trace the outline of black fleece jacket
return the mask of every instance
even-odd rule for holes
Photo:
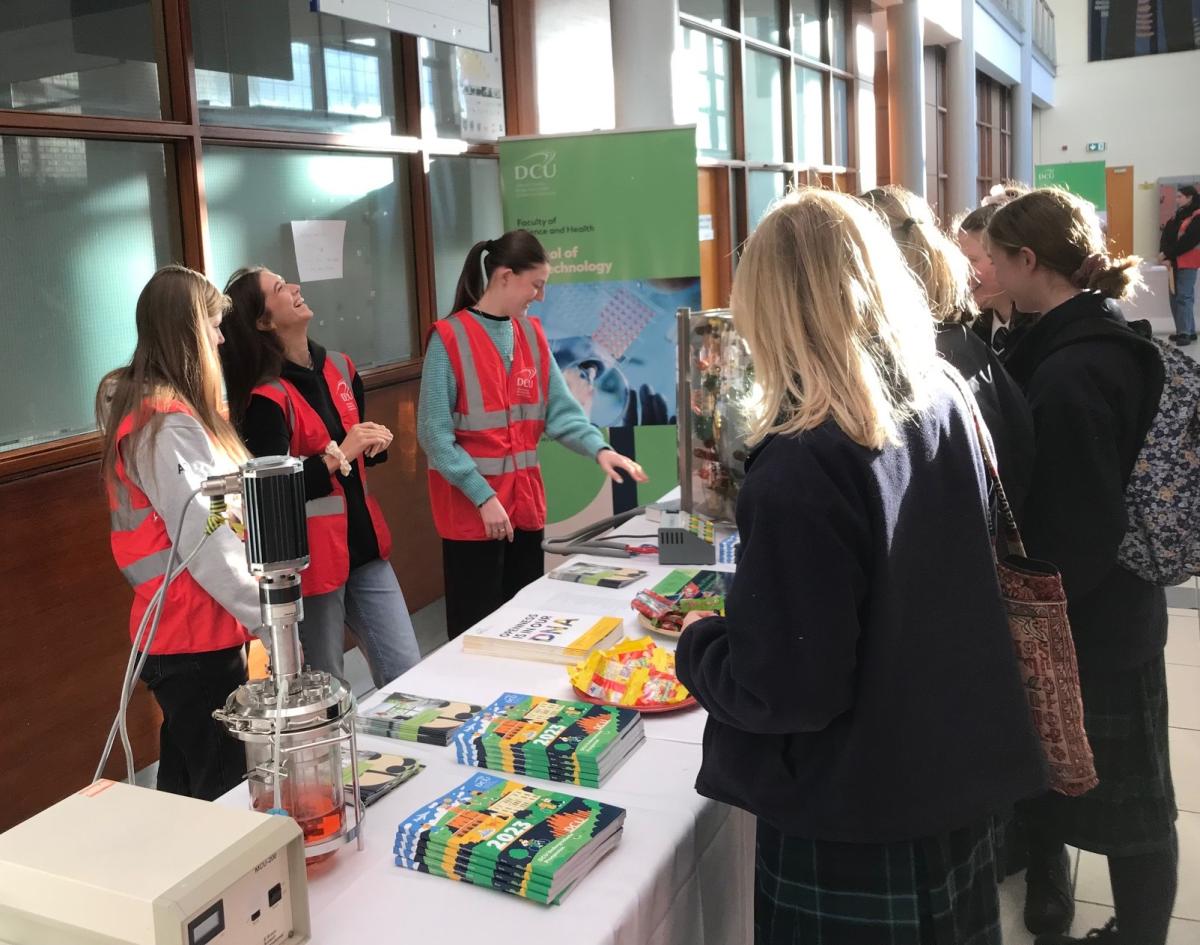
[[[309,349],[314,368],[309,369],[284,360],[281,376],[293,385],[318,414],[327,427],[330,439],[340,443],[347,435],[323,377],[326,349],[309,339]],[[289,455],[291,433],[283,410],[271,400],[255,394],[247,407],[240,432],[250,452],[256,456]],[[379,548],[356,463],[352,465],[351,474],[347,476],[334,472],[343,487],[346,500],[349,565],[352,569],[379,557]],[[306,498],[310,500],[326,496],[332,493],[332,477],[321,455],[302,458],[304,462]],[[360,418],[365,419],[365,395],[361,379],[355,371],[351,385]],[[364,457],[365,465],[372,466],[387,461],[387,452],[383,451],[373,457]]]
[[[986,521],[984,473],[974,431],[959,392],[940,374],[936,402],[904,427],[902,444],[875,451],[856,444],[832,421],[798,435],[770,437],[753,452],[736,506],[742,553],[724,616],[703,619],[684,631],[677,648],[677,674],[708,712],[697,791],[748,810],[791,836],[875,844],[930,836],[961,827],[1044,789],[1044,771],[1000,598]]]
[[[1126,530],[1125,488],[1157,407],[1164,380],[1163,364],[1152,342],[1129,327],[1116,304],[1086,291],[1043,315],[1008,358],[1006,368],[1025,392],[1033,413],[1036,443],[1034,473],[1025,509],[1023,536],[1029,556],[1054,563],[1061,571],[1068,599],[1069,615],[1081,670],[1094,675],[1132,668],[1155,656],[1165,645],[1167,624],[1164,589],[1149,584],[1117,564],[1117,552]]]
[[[1034,433],[1031,413],[1022,391],[1006,371],[996,353],[973,331],[961,324],[938,325],[936,345],[941,356],[959,372],[970,387],[993,442],[1005,493],[1020,524],[1025,500],[1033,470],[1034,452]]]

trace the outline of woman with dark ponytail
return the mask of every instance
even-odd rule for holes
[[[1041,313],[1006,361],[1006,368],[1025,392],[1034,417],[1036,458],[1025,508],[1023,538],[1030,557],[1054,563],[1062,572],[1079,666],[1085,726],[1094,755],[1100,785],[1078,798],[1053,793],[1034,799],[1022,811],[1030,846],[1025,921],[1041,945],[1086,941],[1065,937],[1074,911],[1064,843],[1107,856],[1116,916],[1105,928],[1086,935],[1088,945],[1164,945],[1175,895],[1178,861],[1176,810],[1170,769],[1164,650],[1167,628],[1165,593],[1117,564],[1117,553],[1126,529],[1125,488],[1159,403],[1164,381],[1162,360],[1150,339],[1127,324],[1116,304],[1137,283],[1136,257],[1109,258],[1093,206],[1060,189],[1032,191],[998,210],[988,225],[987,240],[998,283],[1020,311]]]
[[[448,633],[452,639],[486,616],[543,573],[542,539],[547,505],[535,451],[543,434],[596,461],[610,478],[620,482],[626,475],[641,483],[647,478],[638,463],[613,451],[570,393],[537,319],[527,315],[530,304],[543,300],[550,267],[543,247],[533,234],[519,229],[475,244],[468,254],[457,287],[453,314],[435,323],[424,359],[417,434],[428,460],[430,497],[436,527],[442,539]]]

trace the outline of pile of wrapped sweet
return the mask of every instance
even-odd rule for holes
[[[581,694],[604,703],[643,709],[677,706],[689,701],[691,696],[675,675],[675,656],[673,652],[658,646],[648,637],[635,640],[626,640],[607,650],[592,652],[586,660],[575,665],[568,671],[572,684]]]

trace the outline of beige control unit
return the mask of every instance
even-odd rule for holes
[[[299,945],[309,941],[310,929],[303,837],[296,821],[109,781],[99,781],[0,835],[0,939],[16,945]]]

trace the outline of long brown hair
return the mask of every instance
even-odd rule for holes
[[[230,276],[225,288],[231,307],[222,326],[226,340],[220,351],[231,420],[240,430],[253,388],[279,377],[284,359],[282,347],[274,331],[259,330],[258,322],[266,314],[266,301],[261,286],[261,273],[267,271],[262,265],[241,268]]]
[[[877,214],[853,196],[804,187],[777,202],[748,239],[734,281],[731,306],[736,327],[749,346],[763,397],[749,437],[753,443],[772,433],[793,434],[818,426],[830,417],[854,441],[873,450],[900,441],[900,425],[928,402],[937,358],[934,342],[934,324],[923,292]]]
[[[1137,267],[1141,260],[1138,256],[1112,257],[1107,254],[1099,219],[1092,204],[1060,188],[1045,188],[1032,191],[1001,207],[987,225],[987,243],[1011,256],[1026,247],[1036,255],[1037,264],[1068,279],[1076,288],[1095,291],[1106,297],[1120,299],[1127,297],[1142,280]]]
[[[891,185],[867,191],[861,198],[874,208],[884,220],[910,269],[924,287],[933,319],[943,323],[970,323],[978,312],[970,291],[970,264],[958,247],[939,229],[931,208],[923,199],[902,187]]]
[[[237,462],[249,456],[234,430],[222,414],[222,377],[217,353],[209,339],[207,320],[228,310],[228,300],[204,275],[179,265],[167,265],[154,274],[140,293],[136,306],[137,343],[130,364],[109,373],[101,380],[96,397],[96,421],[103,434],[101,473],[107,482],[114,483],[117,454],[117,431],[124,417],[134,415],[134,432],[148,426],[152,444],[157,431],[156,410],[172,400],[186,404],[216,444]]]
[[[457,312],[476,304],[482,296],[496,269],[502,267],[510,269],[515,273],[523,272],[548,262],[543,246],[533,234],[523,229],[516,229],[505,233],[497,239],[477,242],[468,253],[456,289],[453,311]]]

